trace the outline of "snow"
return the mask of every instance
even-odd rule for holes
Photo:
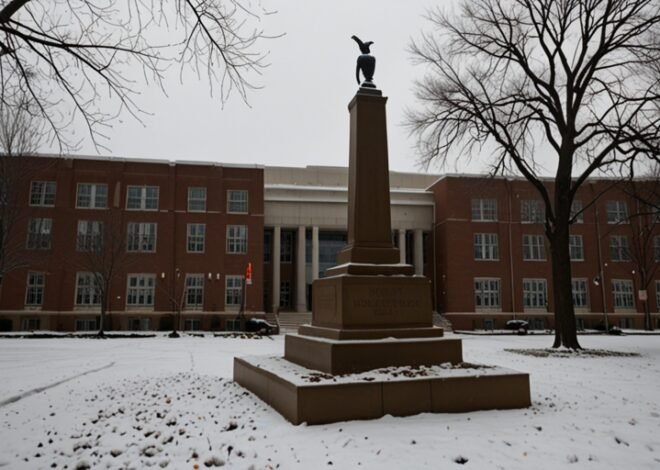
[[[282,355],[283,337],[256,339],[199,337],[92,340],[76,338],[46,339],[0,339],[0,468],[21,469],[56,468],[235,468],[248,469],[373,468],[582,469],[660,468],[660,402],[657,398],[660,382],[660,336],[582,336],[579,341],[587,348],[639,353],[638,357],[538,357],[515,354],[504,349],[544,349],[552,343],[552,336],[510,336],[462,336],[465,362],[487,364],[530,373],[533,405],[529,409],[455,414],[425,414],[404,418],[386,417],[370,421],[345,422],[319,426],[293,426],[253,395],[231,382],[233,357]]]

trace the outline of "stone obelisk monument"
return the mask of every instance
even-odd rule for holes
[[[235,358],[234,379],[255,393],[294,423],[306,422],[310,424],[379,417],[388,414],[403,416],[427,411],[440,412],[523,407],[530,405],[529,375],[499,368],[463,364],[461,339],[443,337],[443,330],[432,325],[431,282],[423,276],[413,276],[414,267],[399,263],[399,250],[392,245],[385,98],[372,82],[376,63],[369,50],[370,42],[364,43],[354,36],[363,54],[358,59],[357,74],[362,73],[366,78],[349,104],[350,132],[348,196],[348,244],[338,255],[338,265],[326,271],[326,277],[314,281],[312,323],[300,327],[298,334],[285,336],[285,358]],[[388,377],[393,368],[413,368],[407,373],[394,372]],[[361,375],[377,369],[381,370],[369,379]],[[426,368],[422,378],[415,376],[419,367]],[[441,368],[441,364],[452,364],[460,367]]]

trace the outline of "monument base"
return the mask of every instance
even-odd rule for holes
[[[439,327],[401,328],[391,328],[351,329],[332,328],[324,327],[320,327],[308,325],[303,325],[298,328],[298,333],[302,335],[329,339],[340,340],[374,339],[395,338],[438,338],[443,336],[444,330]]]
[[[462,363],[453,366],[415,367],[393,367],[357,374],[341,376],[332,376],[302,367],[279,357],[261,357],[238,358],[234,359],[234,379],[242,386],[250,390],[294,424],[306,423],[312,425],[359,419],[376,419],[385,415],[408,416],[425,412],[442,413],[530,407],[529,375],[507,369]]]

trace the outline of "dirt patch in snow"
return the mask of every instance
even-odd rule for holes
[[[548,348],[546,349],[505,349],[505,351],[518,354],[535,357],[558,357],[562,358],[581,357],[591,358],[594,357],[640,357],[640,353],[615,351],[599,349],[593,349],[573,350],[565,348],[554,349]]]

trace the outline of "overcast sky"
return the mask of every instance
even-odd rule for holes
[[[354,34],[374,42],[371,53],[378,59],[374,81],[387,98],[390,169],[402,171],[418,171],[414,142],[402,125],[405,107],[414,106],[412,91],[414,78],[423,75],[423,69],[412,65],[407,49],[412,38],[418,37],[421,30],[428,27],[423,17],[427,7],[438,3],[430,0],[336,0],[323,2],[311,0],[269,0],[261,2],[263,7],[277,12],[262,18],[263,29],[270,34],[286,33],[283,37],[261,42],[260,47],[269,51],[269,66],[257,80],[264,88],[250,92],[247,106],[236,93],[223,107],[219,99],[211,96],[206,82],[187,77],[182,85],[175,73],[167,84],[167,97],[155,87],[142,87],[139,102],[152,115],[144,117],[142,125],[126,114],[108,131],[110,155],[175,160],[194,160],[271,165],[348,165],[348,103],[357,90],[354,74],[359,48],[349,37]],[[449,166],[446,170],[477,171],[484,166],[476,162]],[[97,150],[86,141],[79,153],[95,155]]]

